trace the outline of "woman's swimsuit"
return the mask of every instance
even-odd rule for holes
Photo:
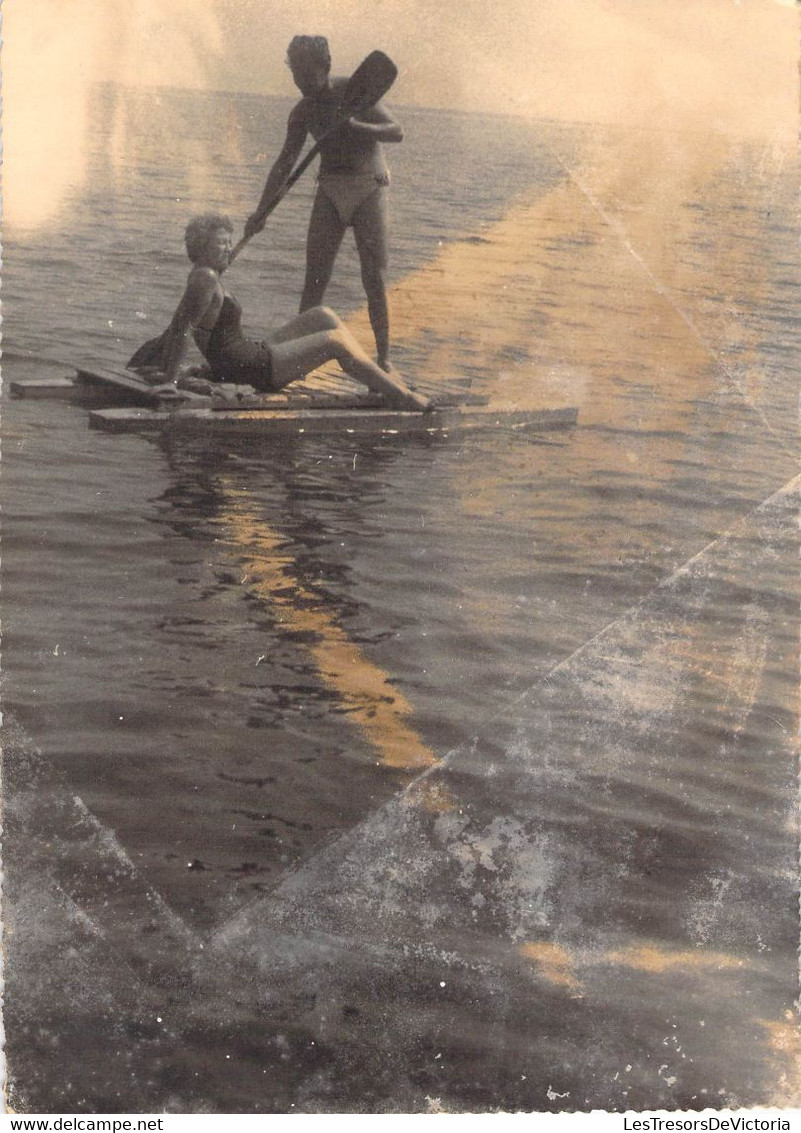
[[[217,381],[252,385],[259,391],[276,391],[270,348],[266,342],[247,338],[241,331],[242,308],[236,299],[226,293],[216,322],[212,328],[198,326],[209,334],[208,342],[203,352],[211,367],[213,379]]]
[[[386,190],[390,182],[388,174],[327,172],[319,174],[318,181],[320,190],[333,204],[344,227],[350,226],[358,209],[375,194]]]

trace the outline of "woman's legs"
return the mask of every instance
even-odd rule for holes
[[[327,307],[318,306],[305,311],[265,336],[265,340],[271,347],[284,342],[325,330],[332,330],[344,326],[334,311]]]
[[[273,339],[271,346],[273,382],[278,389],[304,377],[327,361],[336,360],[346,372],[369,388],[385,397],[389,404],[399,408],[423,410],[431,407],[428,399],[410,390],[395,373],[389,374],[373,362],[346,328],[340,323],[337,327],[278,341]]]

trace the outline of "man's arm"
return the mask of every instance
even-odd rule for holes
[[[359,134],[366,135],[377,142],[388,143],[395,143],[402,142],[404,136],[402,128],[379,102],[364,112],[350,118],[348,124],[348,128]]]
[[[303,148],[308,131],[305,105],[302,101],[293,108],[288,121],[286,137],[282,148],[268,175],[258,206],[245,225],[245,235],[249,237],[264,227],[264,215],[271,201],[283,186],[290,174]]]
[[[186,350],[187,339],[193,330],[202,320],[211,303],[218,286],[218,279],[215,273],[209,269],[198,268],[192,271],[184,294],[172,319],[163,358],[163,371],[167,381],[174,381]]]

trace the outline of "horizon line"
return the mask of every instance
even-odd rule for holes
[[[690,135],[704,136],[717,135],[731,136],[727,129],[710,124],[706,128],[671,125],[664,123],[652,125],[641,122],[635,123],[611,119],[561,118],[550,115],[510,111],[470,109],[410,102],[392,103],[401,110],[508,119],[566,127],[613,129],[681,136]],[[118,79],[107,78],[90,80],[89,87],[116,87],[134,91],[152,92],[167,91],[195,94],[218,94],[273,99],[289,102],[297,100],[292,94],[285,94],[211,86],[182,86],[175,84],[126,83]],[[744,142],[760,140],[756,135],[742,133],[737,136],[739,141]]]
[[[89,86],[111,86],[124,88],[128,90],[157,91],[176,91],[190,93],[241,95],[258,98],[272,98],[290,101],[295,100],[296,96],[257,90],[210,86],[186,86],[174,84],[166,84],[126,83],[120,79],[106,78],[90,80]],[[457,107],[413,102],[393,102],[393,105],[406,109],[458,114],[521,119],[559,124],[580,125],[592,126],[598,124],[589,120],[556,118],[550,115],[538,115],[520,111],[507,111],[483,109],[465,109]]]

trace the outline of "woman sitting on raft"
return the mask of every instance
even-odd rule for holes
[[[373,362],[334,312],[324,307],[311,308],[267,335],[263,342],[245,337],[241,329],[241,307],[224,287],[221,277],[229,263],[233,228],[229,218],[215,213],[192,218],[185,231],[186,250],[193,265],[185,291],[168,330],[160,368],[168,382],[175,382],[185,349],[189,332],[209,364],[214,381],[247,384],[262,392],[275,392],[300,379],[330,360],[336,360],[347,374],[383,396],[391,407],[409,410],[427,410],[430,406],[428,399],[410,390],[394,373],[389,374]]]

